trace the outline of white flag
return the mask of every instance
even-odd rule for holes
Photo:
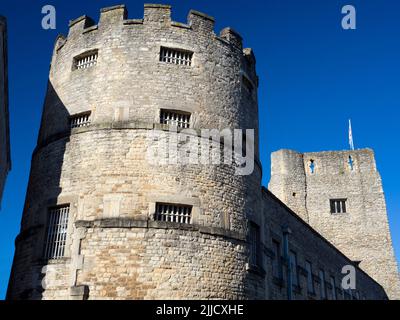
[[[349,141],[350,149],[353,150],[354,150],[354,145],[352,131],[351,120],[349,120]]]

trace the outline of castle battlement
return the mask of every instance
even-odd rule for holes
[[[126,28],[136,28],[138,32],[144,27],[155,28],[159,30],[170,28],[176,28],[196,33],[198,36],[215,38],[215,40],[230,46],[236,50],[243,50],[242,38],[239,33],[229,27],[223,28],[217,36],[214,31],[215,19],[207,14],[194,10],[190,10],[186,23],[173,21],[171,18],[171,6],[160,4],[144,4],[144,14],[142,19],[128,19],[128,11],[124,4],[100,9],[100,17],[98,25],[91,17],[84,15],[70,21],[68,36],[61,36],[56,43],[56,51],[60,50],[66,41],[73,41],[77,40],[81,37],[96,32],[102,32],[119,27]],[[251,55],[251,50],[247,49],[243,51],[244,56]],[[249,62],[256,62],[251,57]]]

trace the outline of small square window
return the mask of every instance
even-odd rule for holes
[[[74,56],[73,67],[74,70],[83,69],[89,68],[95,66],[97,63],[98,54],[98,50],[93,50],[86,52],[75,57]]]
[[[330,202],[330,209],[332,214],[347,213],[347,207],[346,205],[347,199],[331,199]]]

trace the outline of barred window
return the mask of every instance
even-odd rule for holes
[[[67,231],[69,211],[69,205],[66,205],[53,208],[49,210],[49,217],[47,229],[47,233],[45,251],[44,255],[46,259],[59,259],[64,256],[66,240],[67,236]]]
[[[156,203],[156,211],[154,215],[154,221],[162,221],[189,224],[191,223],[191,218],[192,206],[186,205],[175,204],[161,203]]]
[[[331,213],[334,214],[341,213],[345,213],[347,212],[346,203],[347,199],[331,199],[330,202]]]
[[[74,68],[75,70],[80,69],[84,69],[89,68],[96,65],[97,64],[98,52],[97,50],[93,51],[86,52],[74,58]]]
[[[189,51],[180,49],[175,49],[163,47],[161,47],[160,50],[160,61],[163,62],[181,65],[191,66],[193,53]]]
[[[70,129],[79,127],[88,126],[91,122],[91,111],[77,114],[70,116]]]
[[[261,266],[261,255],[260,248],[261,250],[260,241],[260,227],[256,224],[252,222],[251,221],[249,230],[250,250],[250,264],[254,266]]]
[[[162,124],[166,124],[175,126],[179,128],[189,128],[191,115],[190,113],[172,110],[163,110],[163,108],[160,112],[160,123]]]

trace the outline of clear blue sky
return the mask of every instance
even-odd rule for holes
[[[382,176],[389,214],[389,219],[397,256],[400,257],[400,190],[399,185],[400,133],[400,2],[391,0],[214,0],[162,1],[173,5],[173,19],[185,23],[188,11],[192,8],[216,17],[216,32],[226,26],[231,26],[243,36],[245,46],[254,48],[257,59],[257,68],[260,79],[259,93],[261,154],[264,171],[263,184],[267,185],[269,179],[270,153],[283,147],[302,151],[340,150],[348,148],[347,127],[348,118],[352,118],[354,136],[356,148],[369,147],[375,149],[378,168]],[[97,20],[100,8],[121,3],[127,4],[130,18],[141,18],[143,13],[143,1],[114,1],[86,0],[76,1],[0,0],[0,14],[8,17],[9,29],[9,62],[11,141],[13,168],[8,179],[0,213],[0,299],[5,295],[14,249],[14,239],[18,233],[29,173],[31,156],[36,142],[53,44],[58,33],[67,33],[68,20],[86,14]],[[341,27],[341,7],[351,3],[357,8],[357,31],[344,31]],[[41,7],[46,4],[55,5],[57,12],[57,30],[47,31],[41,29]]]

